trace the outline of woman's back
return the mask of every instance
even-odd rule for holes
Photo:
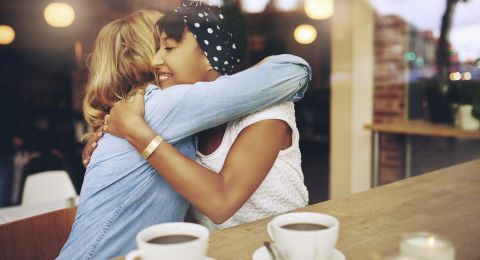
[[[174,190],[136,150],[124,139],[107,134],[101,138],[88,166],[80,195],[79,206],[71,234],[58,259],[107,259],[127,253],[135,248],[135,235],[142,229],[148,226],[161,223],[183,221],[188,207],[188,202]],[[174,144],[176,148],[191,159],[195,159],[195,144],[192,136],[179,141]],[[153,111],[147,98],[146,105],[146,118],[151,118],[155,112],[155,118],[169,118],[160,112]],[[166,107],[174,107],[181,99],[181,94],[176,100],[174,97],[167,99],[171,102],[161,102]],[[147,96],[160,95],[159,88],[150,87],[147,91]],[[163,109],[164,113],[169,113],[169,109]]]

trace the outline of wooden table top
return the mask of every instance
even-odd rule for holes
[[[375,132],[384,133],[414,135],[441,137],[468,138],[480,139],[480,131],[471,131],[459,129],[454,127],[450,125],[436,124],[424,121],[418,120],[412,121],[406,121],[391,123],[381,123],[369,124],[365,126],[365,128]]]
[[[349,259],[374,259],[395,253],[403,234],[412,232],[425,231],[436,233],[444,236],[452,241],[456,249],[456,259],[480,259],[479,243],[480,239],[480,160],[470,162],[447,168],[379,187],[360,193],[354,194],[344,198],[331,200],[303,208],[296,211],[305,211],[318,212],[330,214],[338,218],[340,222],[340,234],[337,248]],[[271,218],[261,220],[214,232],[210,238],[208,255],[219,260],[236,259],[250,259],[254,251],[269,239],[266,230],[266,225]]]

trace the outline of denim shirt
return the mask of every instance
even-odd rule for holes
[[[107,259],[126,254],[135,248],[135,236],[142,229],[151,225],[167,222],[183,221],[189,205],[187,201],[175,191],[135,149],[126,140],[106,134],[99,141],[87,168],[80,196],[80,200],[74,224],[68,239],[57,259]],[[178,85],[164,90],[152,85],[148,86],[145,97],[145,120],[155,131],[182,153],[194,160],[196,146],[193,134],[224,123],[244,115],[284,101],[295,101],[303,97],[311,77],[311,69],[303,59],[290,55],[280,55],[269,58],[266,62],[249,69],[230,76],[223,76],[212,82],[201,82],[191,85]]]

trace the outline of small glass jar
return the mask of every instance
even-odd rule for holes
[[[426,260],[455,260],[455,250],[451,242],[447,239],[443,237],[436,234],[425,232],[419,232],[406,235],[402,240],[400,244],[400,254],[407,256],[415,257]]]

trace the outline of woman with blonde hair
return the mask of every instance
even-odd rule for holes
[[[195,158],[195,140],[193,134],[224,123],[235,118],[286,100],[297,100],[302,97],[311,76],[310,67],[303,59],[289,55],[273,57],[258,66],[230,76],[223,76],[212,82],[200,82],[193,84],[183,84],[163,89],[148,83],[155,78],[147,66],[156,50],[153,38],[154,18],[149,11],[139,11],[132,15],[109,24],[99,33],[90,63],[90,73],[84,107],[86,120],[94,130],[101,126],[105,115],[116,101],[128,99],[134,91],[145,92],[144,120],[155,131],[162,134],[163,138],[179,151],[191,159]],[[153,151],[149,148],[140,155],[127,140],[121,139],[107,133],[100,139],[87,167],[80,195],[80,201],[72,231],[58,258],[63,259],[108,259],[125,254],[135,247],[135,235],[144,227],[165,222],[183,221],[188,207],[188,202],[167,183],[146,160]],[[141,23],[152,30],[137,29]],[[138,124],[132,120],[131,125]],[[142,99],[142,95],[134,96]]]
[[[147,83],[153,81],[154,75],[150,63],[156,52],[156,47],[152,28],[158,19],[162,16],[160,12],[149,10],[141,10],[124,18],[114,21],[102,28],[98,35],[95,43],[95,47],[90,57],[89,66],[89,77],[86,90],[86,94],[83,103],[83,111],[85,119],[95,132],[104,123],[104,117],[116,101],[123,100],[135,89],[145,87]]]

